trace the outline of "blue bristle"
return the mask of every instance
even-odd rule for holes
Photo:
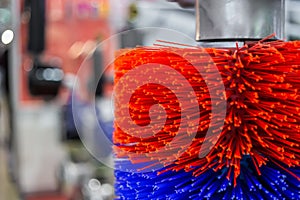
[[[118,170],[115,171],[116,181],[116,186],[115,184],[117,199],[121,200],[140,199],[158,200],[163,199],[177,200],[186,199],[209,199],[213,200],[218,199],[230,199],[251,200],[264,199],[293,200],[300,199],[300,183],[296,178],[269,161],[268,165],[260,167],[262,175],[258,175],[252,162],[249,158],[245,157],[242,164],[241,173],[237,180],[237,185],[234,187],[231,180],[226,179],[227,170],[216,172],[210,169],[198,177],[193,176],[192,172],[186,172],[182,170],[177,172],[173,171],[168,171],[159,175],[158,176],[158,171],[137,173],[138,172],[126,172]],[[295,168],[289,168],[290,171],[298,176],[300,175],[300,170]],[[116,165],[131,165],[126,161],[118,161]]]

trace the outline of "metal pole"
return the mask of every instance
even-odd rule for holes
[[[260,39],[275,33],[277,39],[284,39],[285,7],[285,0],[196,0],[196,14],[197,19],[196,40],[199,41],[234,40],[253,40]]]
[[[19,171],[18,166],[18,155],[16,135],[19,131],[18,130],[17,122],[18,118],[17,117],[17,113],[19,109],[19,92],[20,70],[21,63],[20,40],[20,0],[11,0],[10,8],[12,13],[12,29],[15,36],[9,51],[9,67],[8,72],[9,84],[10,88],[9,89],[9,95],[11,111],[10,110],[11,119],[10,117],[11,122],[10,143],[10,164],[12,168],[12,174],[17,180]]]

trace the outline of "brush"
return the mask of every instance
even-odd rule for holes
[[[114,149],[116,157],[116,190],[120,199],[175,199],[293,199],[299,199],[299,166],[300,98],[299,94],[300,82],[300,41],[289,42],[277,41],[266,42],[267,38],[258,42],[249,43],[241,47],[231,48],[205,48],[185,46],[175,47],[168,43],[155,47],[139,47],[121,52],[115,62],[115,116]],[[226,116],[222,119],[222,114],[212,116],[212,108],[221,104],[223,99],[226,103]],[[143,80],[135,79],[128,75],[141,67],[138,74]],[[205,156],[201,156],[201,149],[209,149]],[[212,129],[212,134],[207,135],[208,129]],[[166,65],[165,72],[159,68]],[[189,84],[180,84],[186,80]],[[132,124],[127,128],[129,120]],[[188,110],[188,115],[182,115]],[[218,70],[212,70],[215,66]],[[163,85],[168,82],[167,87]]]

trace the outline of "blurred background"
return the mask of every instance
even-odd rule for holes
[[[112,92],[113,84],[113,67],[111,63],[116,55],[117,49],[134,47],[138,45],[152,45],[158,39],[180,42],[197,45],[193,40],[195,33],[195,18],[193,9],[183,9],[178,4],[162,0],[8,0],[0,0],[0,200],[106,200],[114,198],[113,182],[114,184],[113,170],[108,166],[113,166],[111,147],[101,147],[101,140],[107,139],[111,141],[113,126]],[[292,40],[300,39],[300,1],[291,0],[287,2],[286,23],[286,40]]]

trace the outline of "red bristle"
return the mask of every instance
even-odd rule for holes
[[[165,171],[183,169],[187,171],[192,171],[194,167],[201,167],[192,172],[197,177],[211,167],[216,171],[228,167],[228,179],[233,174],[235,184],[240,172],[240,161],[244,155],[250,155],[259,175],[261,173],[259,168],[270,160],[274,161],[279,167],[285,168],[279,163],[283,163],[291,167],[299,166],[300,122],[300,95],[298,91],[300,86],[300,42],[286,42],[280,41],[268,42],[262,41],[236,49],[200,48],[174,43],[159,41],[167,45],[176,44],[185,48],[171,47],[141,47],[121,52],[115,63],[115,84],[122,78],[126,77],[128,81],[116,94],[117,102],[122,102],[123,94],[126,90],[135,89],[128,104],[116,103],[115,114],[116,118],[114,138],[116,156],[120,158],[128,158],[134,163],[144,163],[152,161],[160,162],[168,167]],[[131,88],[141,80],[131,80],[125,76],[128,72],[148,63],[158,63],[169,67],[182,75],[181,79],[172,74],[157,74],[155,68],[149,68],[157,82],[142,85],[138,88]],[[158,131],[154,133],[146,133],[142,131],[133,135],[134,130],[127,132],[122,129],[122,125],[128,118],[125,109],[129,110],[132,122],[140,127],[151,125]],[[225,119],[219,119],[221,115],[212,117],[212,103],[220,95],[226,95],[227,111]],[[189,116],[182,116],[182,107],[177,95],[186,95],[185,102],[191,105],[185,109],[199,111]],[[180,88],[183,80],[188,81],[195,93],[188,93]],[[166,111],[149,114],[149,111],[154,104],[158,104]],[[209,153],[203,158],[199,157],[200,149],[210,149]],[[160,82],[169,81],[170,86],[176,89],[171,90],[165,86],[161,85]],[[146,72],[140,71],[139,77],[147,80]],[[216,67],[223,80],[219,79],[212,67]],[[193,126],[197,131],[195,136],[188,130]],[[208,128],[212,128],[212,134],[206,137]],[[224,83],[225,92],[219,86],[220,82]],[[181,125],[183,120],[188,120],[189,124]],[[159,127],[162,119],[165,119],[163,127]],[[196,70],[201,69],[205,71],[204,75]],[[160,152],[161,148],[165,148],[166,152]],[[221,135],[215,135],[221,130]],[[170,151],[174,153],[170,157]]]

